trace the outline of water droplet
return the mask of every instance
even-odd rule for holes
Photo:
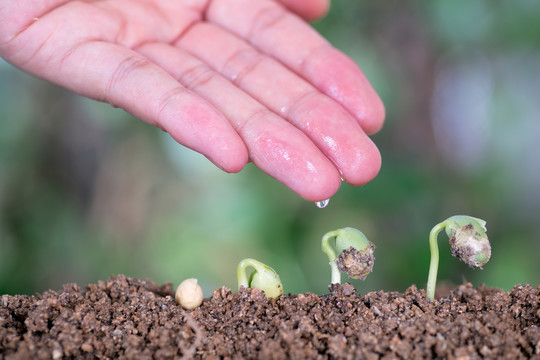
[[[316,206],[319,208],[325,208],[328,204],[330,200],[331,199],[326,199],[326,200],[315,202]]]

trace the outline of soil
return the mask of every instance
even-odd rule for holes
[[[448,296],[428,302],[424,291],[412,286],[403,293],[377,291],[360,296],[350,284],[329,286],[329,293],[321,296],[311,293],[284,295],[276,299],[268,299],[258,289],[243,289],[235,294],[226,288],[219,288],[195,310],[185,311],[176,304],[171,283],[160,286],[150,281],[127,278],[121,275],[81,289],[75,284],[64,285],[62,292],[49,291],[34,296],[18,295],[3,295],[0,300],[0,359],[118,358],[135,359],[199,358],[206,359],[232,358],[293,359],[349,359],[444,358],[465,359],[496,358],[540,358],[540,287],[534,288],[528,285],[518,285],[508,292],[465,284],[454,289]]]

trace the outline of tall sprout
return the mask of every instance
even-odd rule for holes
[[[433,227],[430,233],[429,240],[431,254],[431,258],[426,293],[428,299],[433,300],[435,293],[439,260],[439,253],[437,241],[437,237],[440,231],[445,230],[449,239],[452,255],[458,258],[470,266],[480,268],[488,262],[491,256],[491,246],[486,234],[486,222],[480,219],[463,215],[457,215],[449,218]]]

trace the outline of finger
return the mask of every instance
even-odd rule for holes
[[[125,110],[137,117],[168,132],[176,141],[204,155],[220,168],[228,172],[236,172],[241,170],[248,160],[247,150],[242,140],[226,118],[210,104],[184,87],[166,72],[136,52],[117,45],[100,42],[89,42],[78,46],[62,61],[62,78],[57,82],[66,87],[85,96],[108,102]]]
[[[10,41],[24,29],[31,25],[37,19],[51,10],[60,6],[70,0],[51,0],[47,1],[25,0],[19,0],[17,1],[0,1],[0,45]]]
[[[254,1],[250,0],[214,0],[207,10],[207,20],[220,25],[248,41],[261,51],[274,57],[326,94],[341,104],[356,117],[363,129],[369,134],[376,132],[381,128],[384,118],[384,107],[380,99],[363,73],[353,61],[345,55],[334,48],[307,24],[273,1],[269,0]]]
[[[329,0],[277,0],[280,2],[291,11],[295,13],[304,19],[308,21],[312,21],[318,19],[322,17],[328,12],[329,5]]]
[[[278,180],[309,201],[319,201],[331,197],[338,189],[341,182],[339,173],[333,165],[303,133],[273,113],[194,57],[172,46],[154,43],[142,46],[139,51],[165,69],[188,88],[210,102],[230,120],[245,142],[252,160],[260,169]]]
[[[381,162],[380,155],[376,147],[351,115],[339,104],[319,91],[310,84],[289,70],[274,59],[260,53],[244,41],[214,25],[206,23],[194,25],[176,44],[192,53],[267,107],[286,119],[305,133],[338,168],[346,181],[354,185],[362,185],[373,179],[379,171]]]
[[[118,43],[127,47],[131,47],[146,41],[159,41],[170,42],[194,22],[200,20],[209,0],[172,1],[166,0],[131,0],[99,1],[39,0],[18,0],[16,1],[0,1],[0,48],[23,35],[17,47],[33,49],[33,44],[48,41],[60,47],[67,45],[82,38],[89,38]]]
[[[234,172],[241,170],[248,160],[247,150],[241,139],[226,118],[207,102],[184,88],[166,72],[140,55],[124,46],[108,43],[117,41],[126,46],[151,39],[174,39],[181,29],[197,19],[197,7],[186,9],[182,4],[167,2],[134,2],[122,13],[121,1],[109,2],[67,2],[59,0],[50,0],[39,5],[32,0],[21,0],[20,5],[10,4],[5,7],[0,4],[0,16],[6,11],[12,12],[14,17],[0,25],[0,51],[8,55],[6,59],[24,70],[86,96],[111,103],[122,108],[145,121],[169,132],[178,142],[203,154],[225,171]],[[29,14],[39,17],[27,24]]]

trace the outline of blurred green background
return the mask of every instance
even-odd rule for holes
[[[363,282],[351,281],[361,293],[378,289],[402,291],[412,284],[425,287],[429,262],[428,233],[436,223],[454,214],[468,214],[486,219],[493,250],[492,258],[483,271],[470,269],[451,256],[447,239],[440,234],[441,259],[438,280],[456,285],[466,281],[508,289],[519,283],[540,284],[540,236],[537,229],[540,219],[540,1],[372,1],[334,0],[328,17],[312,25],[361,66],[386,103],[387,119],[384,129],[373,137],[382,152],[383,166],[378,178],[360,189],[344,184],[325,209],[316,208],[249,164],[240,174],[224,174],[201,156],[178,145],[165,134],[108,105],[85,99],[21,72],[0,60],[0,293],[27,294],[59,288],[70,281],[83,285],[120,274],[176,284],[188,277],[198,278],[207,297],[215,287],[225,285],[235,289],[235,266],[241,258],[254,257],[274,267],[280,273],[286,292],[325,292],[331,276],[325,255],[319,249],[323,233],[344,226],[358,227],[377,245],[374,272]]]

